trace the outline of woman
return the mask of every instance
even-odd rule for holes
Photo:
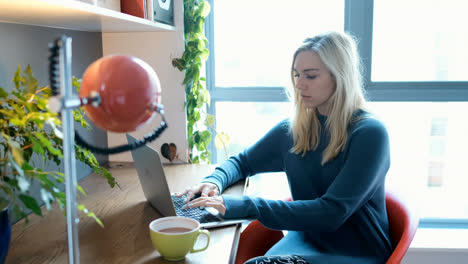
[[[236,156],[230,158],[200,184],[189,188],[179,195],[187,194],[188,200],[196,193],[202,193],[201,197],[189,202],[187,207],[206,206],[214,207],[226,218],[255,218],[270,229],[289,230],[288,234],[268,251],[266,256],[253,259],[246,263],[252,263],[290,261],[286,263],[385,263],[393,250],[389,237],[389,226],[386,211],[384,182],[390,163],[389,140],[385,126],[363,109],[365,101],[362,89],[359,59],[354,39],[345,33],[331,32],[306,39],[301,47],[294,54],[291,72],[293,85],[291,96],[296,109],[292,117],[279,123],[255,144]],[[258,173],[284,171],[287,176],[293,201],[289,202],[242,196],[218,195],[226,188],[237,181]]]

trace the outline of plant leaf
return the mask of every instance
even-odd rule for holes
[[[37,98],[37,107],[42,110],[48,109],[47,108],[48,100],[43,98]]]
[[[50,203],[54,201],[54,198],[52,194],[48,191],[43,188],[41,190],[41,197],[44,202],[48,211],[49,210],[51,209]]]
[[[210,138],[211,138],[211,132],[208,130],[204,130],[201,134],[202,139],[205,141]]]
[[[12,118],[11,120],[10,118],[10,123],[13,125],[23,127],[25,125],[25,121],[21,119],[16,118]]]
[[[75,77],[72,77],[72,84],[75,88],[78,93],[79,93],[81,88],[81,84],[82,80]]]
[[[19,176],[17,177],[18,183],[18,185],[21,191],[24,192],[28,191],[30,186],[30,184],[26,179],[24,176]]]
[[[202,100],[204,103],[208,103],[209,104],[211,100],[210,94],[208,90],[204,89],[203,89],[201,93]]]
[[[202,17],[206,17],[210,12],[211,10],[211,6],[208,1],[205,1],[201,2],[199,7],[200,9],[200,13],[199,13]]]
[[[46,123],[50,125],[53,129],[54,133],[58,138],[63,139],[63,135],[62,131],[58,129],[55,122],[54,123],[55,119],[51,118],[50,118],[48,119],[47,119]]]
[[[204,125],[208,127],[212,127],[215,121],[215,119],[213,115],[207,114],[204,124]]]
[[[35,93],[37,89],[38,85],[38,81],[37,80],[33,75],[30,65],[28,65],[24,71],[24,80],[23,78],[24,85],[26,88],[25,92],[26,91],[28,93]]]
[[[14,112],[15,111],[4,109],[0,109],[0,113],[1,113],[6,116],[10,118],[12,118],[16,116]]]
[[[95,214],[96,213],[90,212],[89,212],[85,206],[81,204],[77,206],[78,210],[79,210],[85,213],[89,217],[93,218],[96,222],[97,223],[103,228],[104,228],[104,226],[102,222]]]
[[[32,148],[34,152],[35,152],[42,155],[44,154],[44,149],[42,143],[34,137],[29,137],[29,138],[33,144]]]
[[[20,167],[22,166],[23,162],[23,157],[22,152],[23,152],[18,143],[13,141],[10,139],[8,139],[8,142],[13,158],[12,160],[9,160],[14,163],[14,165],[18,166],[19,165],[18,169],[22,171]]]
[[[40,207],[37,202],[34,198],[28,195],[22,194],[21,194],[17,197],[23,202],[25,206],[31,210],[36,214],[42,216],[42,211],[41,213]]]
[[[16,96],[17,98],[16,102],[17,101],[21,103],[23,103],[27,101],[27,100],[26,96],[25,98],[21,91],[12,91],[12,94]]]
[[[215,137],[215,145],[217,149],[221,149],[226,148],[226,146],[230,143],[230,139],[229,135],[223,132],[219,132],[221,133],[217,133],[217,134]]]
[[[4,98],[8,97],[8,93],[1,87],[0,88],[0,98]]]
[[[81,186],[77,184],[76,187],[80,192],[82,195],[86,197],[87,195],[84,190]]]
[[[24,170],[22,171],[34,170],[34,169],[28,162],[24,161],[21,168]]]
[[[63,157],[63,156],[62,152],[58,149],[53,147],[51,141],[45,136],[41,133],[39,132],[35,132],[34,134],[47,149],[50,153],[54,155],[54,156]]]
[[[18,89],[19,89],[24,80],[23,79],[21,76],[21,67],[22,66],[18,65],[17,69],[14,74],[13,81],[15,85],[15,88]]]

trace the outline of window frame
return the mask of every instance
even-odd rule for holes
[[[351,0],[345,0],[344,19],[344,30],[354,35],[358,40],[358,50],[362,60],[364,87],[368,101],[381,102],[464,102],[468,101],[468,81],[459,81],[443,82],[439,81],[393,82],[371,81],[373,29],[374,0],[355,1]],[[215,8],[206,19],[205,27],[210,55],[206,63],[207,87],[211,95],[211,103],[207,110],[209,114],[216,116],[216,102],[230,101],[237,102],[288,102],[284,87],[216,87],[215,76],[214,24]],[[420,227],[435,228],[468,228],[468,219],[421,218]],[[212,161],[217,161],[217,152],[214,144],[210,144],[210,150],[212,154]],[[214,0],[208,0],[212,7]],[[211,142],[214,142],[214,134]]]
[[[468,82],[456,81],[447,82],[437,81],[390,82],[376,82],[371,80],[372,60],[373,22],[374,0],[359,1],[345,0],[345,31],[350,32],[359,39],[358,49],[362,59],[362,64],[364,71],[363,78],[368,99],[371,101],[383,102],[388,101],[428,101],[432,102],[459,101],[468,101]],[[368,9],[368,12],[363,11]]]

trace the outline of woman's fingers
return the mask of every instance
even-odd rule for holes
[[[210,183],[203,183],[202,186],[202,193],[206,194],[208,196],[215,196],[219,195],[219,191],[218,187],[214,184]]]
[[[186,202],[188,202],[194,197],[197,192],[198,194],[198,192],[196,188],[191,188],[193,189],[188,190],[186,194],[187,195],[186,198]]]
[[[201,193],[202,197],[203,195],[208,196],[208,192],[210,191],[210,186],[206,185],[205,184],[202,188]]]
[[[186,208],[203,207],[212,207],[219,211],[222,215],[224,215],[226,210],[222,196],[209,197],[204,194],[201,195],[203,196],[196,199],[195,199],[186,205]]]
[[[177,193],[173,194],[177,197],[180,197],[186,195],[186,202],[190,201],[197,193],[200,193],[201,185],[199,184],[189,187],[187,187],[184,191]]]
[[[201,193],[206,195],[207,196],[215,196],[219,195],[219,191],[218,187],[214,184],[210,183],[203,183],[188,187],[183,191],[178,193],[173,194],[177,197],[180,197],[184,195],[187,195],[186,200],[186,202],[190,201],[196,194]]]
[[[184,191],[175,193],[174,195],[177,197],[180,197],[188,193],[192,188],[193,187],[187,187]]]
[[[193,200],[186,204],[186,208],[190,208],[203,206],[210,198],[210,197],[203,196]]]
[[[206,205],[207,207],[211,207],[215,208],[223,217],[225,215],[226,209],[224,205],[224,203],[220,203],[216,202],[216,203],[211,202],[207,202]]]

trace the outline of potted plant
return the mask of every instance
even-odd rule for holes
[[[49,211],[52,202],[57,202],[61,210],[65,211],[66,201],[65,194],[59,187],[64,184],[65,175],[58,171],[47,171],[43,169],[45,161],[53,161],[58,167],[61,163],[63,155],[62,142],[62,134],[59,129],[61,122],[57,114],[49,111],[47,105],[51,92],[49,87],[39,87],[29,65],[22,73],[20,65],[13,77],[14,87],[11,93],[0,87],[0,212],[0,249],[6,249],[4,253],[0,252],[0,262],[2,264],[8,248],[11,227],[8,220],[1,231],[2,219],[8,219],[8,213],[15,218],[25,218],[28,223],[28,211],[42,216],[40,205],[41,200]],[[93,154],[87,150],[75,145],[76,159],[82,161],[90,167],[98,174],[106,178],[112,188],[117,184],[110,172],[100,165]],[[84,127],[90,128],[80,110],[76,109],[74,113],[74,119]],[[31,193],[31,186],[35,180],[40,186],[40,198],[34,197]],[[89,212],[81,203],[77,208],[96,220],[98,224],[103,225],[93,212]],[[74,78],[73,85],[77,90],[80,86],[80,81]],[[84,190],[78,185],[77,190],[85,196]]]

